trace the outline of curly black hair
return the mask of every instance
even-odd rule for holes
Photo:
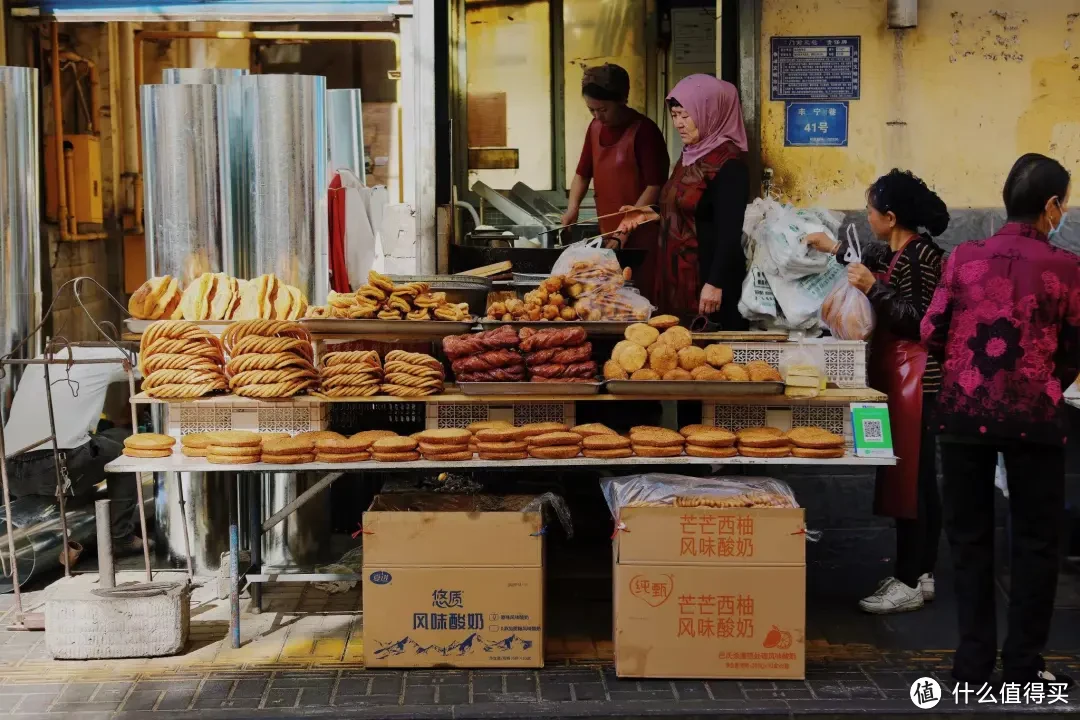
[[[869,204],[879,212],[883,214],[890,212],[895,214],[898,225],[912,231],[924,229],[932,236],[939,236],[947,229],[950,219],[948,208],[944,201],[919,178],[909,171],[894,169],[887,174],[881,177],[871,185],[867,193]]]

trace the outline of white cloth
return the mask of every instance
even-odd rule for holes
[[[89,431],[97,426],[105,403],[107,389],[111,383],[126,381],[122,363],[73,364],[69,370],[65,365],[52,365],[49,369],[58,446],[61,450],[77,448],[90,439]],[[45,394],[44,365],[27,365],[15,394],[4,431],[5,448],[8,456],[50,435],[49,415]],[[72,353],[76,359],[120,358],[124,355],[115,348],[87,347],[73,347]],[[45,445],[35,449],[51,449],[51,445]]]

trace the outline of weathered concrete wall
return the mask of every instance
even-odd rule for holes
[[[1061,159],[1072,170],[1080,170],[1080,85],[1080,4],[1074,0],[930,0],[919,2],[919,26],[913,30],[893,31],[886,27],[886,4],[878,0],[818,0],[798,3],[787,0],[762,0],[762,150],[764,166],[775,169],[778,188],[792,202],[840,208],[863,207],[865,189],[875,178],[892,167],[910,168],[934,186],[952,207],[999,207],[1001,186],[1011,164],[1024,152],[1039,151]],[[784,103],[769,101],[769,38],[778,35],[857,35],[862,37],[862,99],[850,103],[850,145],[846,148],[784,148]]]

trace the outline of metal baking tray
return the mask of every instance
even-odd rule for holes
[[[376,336],[381,337],[436,338],[467,333],[475,327],[475,321],[431,321],[325,318],[304,318],[299,322],[314,335],[343,336]]]
[[[738,382],[716,381],[658,381],[608,380],[605,384],[607,392],[611,394],[624,395],[675,396],[687,398],[753,395],[779,395],[784,393],[784,384],[780,382]]]
[[[593,395],[598,394],[602,383],[598,382],[592,383],[539,383],[523,381],[521,382],[458,382],[457,386],[464,395],[477,396],[499,395],[516,396],[555,396],[578,395]]]
[[[126,318],[124,321],[125,326],[129,332],[140,335],[148,330],[151,325],[156,322],[161,322],[164,320],[146,320],[131,318]],[[224,320],[222,321],[199,321],[194,324],[210,333],[217,335],[221,334],[225,329],[235,321]]]
[[[517,329],[528,327],[538,329],[547,329],[574,326],[580,326],[585,329],[588,335],[597,337],[604,336],[623,336],[627,327],[635,323],[628,321],[499,321],[485,318],[479,321],[484,330],[493,330],[505,325],[508,325]]]

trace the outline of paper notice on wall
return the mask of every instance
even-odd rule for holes
[[[713,8],[674,8],[671,12],[672,34],[672,53],[674,63],[678,65],[697,64],[716,64],[716,25],[717,21]]]

